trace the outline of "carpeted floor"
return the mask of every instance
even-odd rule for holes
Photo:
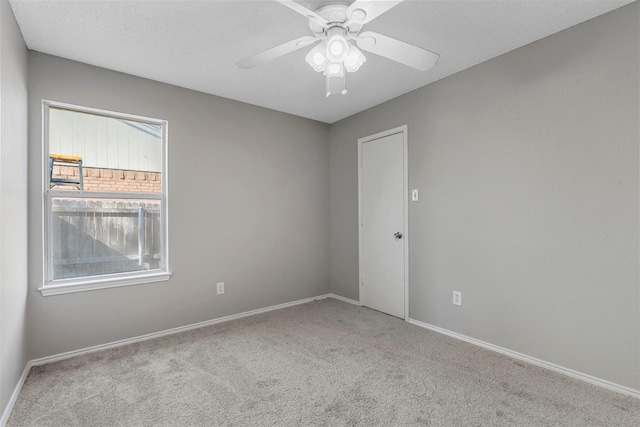
[[[451,426],[640,426],[640,400],[612,392],[425,330],[384,314],[331,299],[327,299],[136,344],[86,355],[31,369],[7,426],[234,426],[395,426],[416,425]]]

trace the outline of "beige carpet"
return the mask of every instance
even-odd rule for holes
[[[581,382],[417,327],[390,316],[335,300],[328,299],[102,352],[90,354],[31,369],[7,426],[209,426],[213,425],[282,426],[393,426],[416,425],[451,426],[640,426],[640,401]]]

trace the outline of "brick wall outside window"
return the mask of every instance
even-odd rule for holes
[[[83,167],[84,191],[114,192],[160,194],[161,192],[161,172],[149,172],[114,169]],[[74,166],[61,166],[55,165],[53,169],[53,178],[61,178],[77,180],[78,172],[78,168]],[[52,187],[58,189],[70,190],[73,187],[65,186]]]

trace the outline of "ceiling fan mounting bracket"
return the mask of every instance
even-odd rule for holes
[[[329,24],[332,26],[328,26],[325,30],[324,33],[328,39],[329,38],[336,34],[342,35],[343,37],[347,37],[348,29],[338,24],[332,25],[334,24]]]
[[[342,28],[345,32],[345,34],[357,35],[362,28],[362,24],[352,24],[347,27],[343,25],[347,20],[347,15],[346,13],[348,6],[347,4],[341,4],[329,4],[321,7],[314,11],[315,13],[325,19],[329,24],[323,27],[312,19],[309,19],[309,27],[312,33],[317,37],[323,37],[327,36],[329,31],[336,27]]]

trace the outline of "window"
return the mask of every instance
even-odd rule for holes
[[[167,122],[159,120],[46,101],[43,101],[43,114],[44,234],[45,282],[40,291],[47,295],[165,280],[169,278],[167,242],[167,181],[166,164],[167,142]]]

